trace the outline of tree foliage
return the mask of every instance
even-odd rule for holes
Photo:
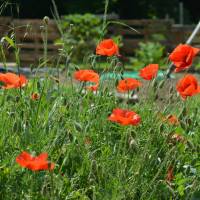
[[[114,0],[110,0],[109,5],[109,12],[114,12],[120,15],[121,18],[133,18],[137,19],[146,18],[163,18],[167,15],[174,19],[178,19],[179,0],[172,0],[168,1],[158,0]],[[41,18],[47,15],[51,17],[52,15],[52,0],[41,0],[43,1],[35,0],[6,0],[11,2],[3,14],[24,18]],[[104,12],[104,8],[105,0],[54,0],[57,6],[58,10],[61,15],[72,14],[78,14],[76,13],[82,14],[86,13],[101,14]],[[194,19],[194,16],[197,16],[197,14],[193,13],[192,9],[194,10],[196,6],[192,7],[187,4],[184,5],[191,9],[190,14],[192,19]],[[185,8],[186,17],[189,18],[188,10]],[[191,0],[191,4],[195,4],[198,8],[198,4],[192,0]],[[5,2],[5,0],[0,0],[0,2]]]

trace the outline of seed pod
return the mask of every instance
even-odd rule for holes
[[[138,147],[136,140],[134,138],[130,137],[128,142],[129,144],[129,148],[133,150],[136,150]]]
[[[48,16],[46,16],[43,18],[43,22],[47,25],[49,24],[49,20],[50,20]]]

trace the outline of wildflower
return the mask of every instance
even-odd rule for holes
[[[195,48],[185,44],[179,44],[170,55],[169,58],[172,61],[176,68],[175,67],[175,72],[178,72],[185,69],[189,68],[192,64],[194,58],[198,53],[200,50],[199,48]]]
[[[166,117],[162,117],[162,120],[165,121],[166,121],[172,125],[179,125],[179,121],[177,117],[174,115],[171,114]]]
[[[192,96],[197,94],[200,93],[200,85],[199,87],[198,82],[196,78],[192,75],[189,74],[187,75],[178,81],[177,86],[176,84],[176,88],[179,93],[183,99],[185,99],[189,96]]]
[[[92,70],[78,70],[80,71],[76,71],[74,74],[74,78],[79,81],[85,82],[89,82],[98,83],[99,79],[99,75],[95,72]]]
[[[17,155],[16,162],[22,167],[27,168],[33,171],[44,170],[53,170],[55,166],[55,164],[54,163],[50,163],[47,161],[48,155],[47,153],[42,153],[38,156],[34,157],[30,155],[30,154],[24,151],[18,157]]]
[[[92,70],[78,70],[80,71],[76,71],[74,74],[74,78],[79,81],[84,82],[96,83],[95,84],[95,85],[85,87],[90,90],[95,91],[98,89],[99,83],[99,79],[100,79],[98,74]]]
[[[185,138],[181,135],[177,133],[174,133],[171,137],[171,139],[177,142],[185,142]]]
[[[125,110],[119,108],[115,108],[117,109],[114,109],[112,113],[109,117],[108,120],[110,120],[110,121],[118,123],[122,125],[138,125],[141,121],[141,119],[139,115],[133,111]]]
[[[142,85],[141,82],[135,79],[131,78],[126,78],[124,79],[119,81],[117,88],[118,92],[122,92],[122,93],[126,92],[130,90],[133,90],[141,86]]]
[[[167,170],[167,174],[166,179],[167,182],[171,183],[174,179],[173,170],[174,172],[173,168],[174,167],[170,165]]]
[[[149,64],[149,65],[140,70],[139,76],[140,75],[143,79],[147,80],[150,80],[156,77],[158,72],[159,66],[158,64]]]
[[[176,145],[178,143],[186,144],[187,142],[186,138],[182,135],[179,133],[175,133],[177,132],[173,133],[172,133],[168,135],[168,143],[171,145]]]
[[[37,93],[32,93],[31,98],[33,100],[38,100],[40,97],[41,96]]]
[[[28,81],[25,76],[20,74],[21,75],[19,75],[12,73],[0,73],[0,82],[4,83],[4,86],[1,87],[4,89],[19,88],[24,87],[28,82]]]
[[[96,54],[98,55],[109,56],[118,55],[119,53],[119,49],[116,43],[111,39],[106,39],[102,41],[97,45],[96,50]]]
[[[174,115],[168,115],[167,118],[168,122],[173,125],[179,125],[179,121],[177,117]]]
[[[91,145],[92,143],[92,139],[88,136],[86,136],[84,140],[84,144],[87,145]]]

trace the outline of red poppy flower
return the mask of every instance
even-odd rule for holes
[[[28,81],[24,75],[17,75],[13,73],[4,73],[6,74],[0,73],[0,82],[3,82],[4,84],[5,85],[1,87],[4,89],[18,88],[23,87],[27,84]]]
[[[97,45],[96,52],[96,54],[105,56],[109,56],[118,55],[119,53],[119,49],[116,43],[111,39],[106,39],[102,41]]]
[[[124,79],[119,81],[117,88],[118,92],[122,92],[122,93],[126,92],[130,90],[133,90],[141,86],[142,85],[141,82],[135,79],[131,78],[126,78]]]
[[[99,75],[95,72],[92,70],[78,70],[80,71],[76,71],[74,74],[74,78],[79,81],[88,82],[98,83],[99,79]]]
[[[168,115],[167,117],[162,117],[162,120],[165,121],[166,121],[172,125],[179,125],[179,121],[177,117],[174,115],[170,115],[172,114]]]
[[[185,69],[189,68],[192,64],[194,58],[198,53],[200,50],[200,49],[192,47],[188,45],[184,44],[185,45],[182,44],[178,45],[170,55],[169,58],[173,63],[176,66],[175,71],[176,72],[178,72]]]
[[[40,97],[41,96],[37,93],[32,93],[31,98],[33,100],[38,100]]]
[[[181,79],[179,81],[176,86],[177,90],[183,99],[185,99],[189,96],[192,96],[197,94],[200,93],[200,85],[199,87],[198,82],[196,78],[192,75],[189,74],[187,75]]]
[[[141,121],[141,120],[140,116],[136,113],[132,111],[120,109],[121,108],[117,108],[115,109],[114,109],[112,113],[109,117],[108,120],[110,120],[110,121],[118,123],[122,125],[138,125]]]
[[[142,69],[141,69],[139,74],[142,78],[146,80],[150,80],[156,77],[158,72],[159,65],[157,64],[151,64],[147,66]]]
[[[168,122],[173,125],[179,125],[179,121],[177,117],[174,115],[168,115],[167,118]]]
[[[16,162],[22,167],[27,168],[33,171],[44,170],[53,170],[55,166],[55,164],[54,163],[50,163],[47,161],[48,155],[47,153],[42,153],[38,156],[34,157],[32,156],[28,153],[24,151],[16,158]]]
[[[92,70],[78,70],[80,71],[76,71],[74,74],[74,78],[79,81],[84,82],[88,82],[95,83],[95,85],[91,85],[86,87],[86,89],[90,90],[95,91],[98,89],[99,83],[99,79],[100,79],[98,74]]]

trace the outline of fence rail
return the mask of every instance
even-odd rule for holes
[[[134,51],[138,46],[138,43],[142,41],[146,41],[150,40],[153,34],[162,34],[165,39],[161,42],[166,45],[167,49],[170,50],[180,43],[184,43],[195,27],[190,25],[179,26],[181,25],[175,25],[172,20],[149,20],[145,19],[143,20],[120,20],[120,22],[126,24],[127,26],[123,26],[118,24],[113,24],[109,27],[108,31],[108,35],[121,35],[123,39],[123,46],[121,50],[124,54],[129,55],[133,55]],[[35,63],[44,56],[44,43],[45,25],[43,20],[35,19],[14,19],[7,17],[0,17],[0,38],[15,31],[15,36],[17,44],[20,49],[20,59],[22,64]],[[60,38],[60,33],[54,20],[49,20],[48,27],[47,54],[50,61],[56,60],[58,53],[58,49],[59,47],[54,44],[56,39]],[[193,44],[200,47],[200,32],[194,40]],[[9,61],[14,61],[15,59],[12,51],[7,52],[7,57]],[[137,32],[129,28],[128,26],[132,28],[137,30]]]

